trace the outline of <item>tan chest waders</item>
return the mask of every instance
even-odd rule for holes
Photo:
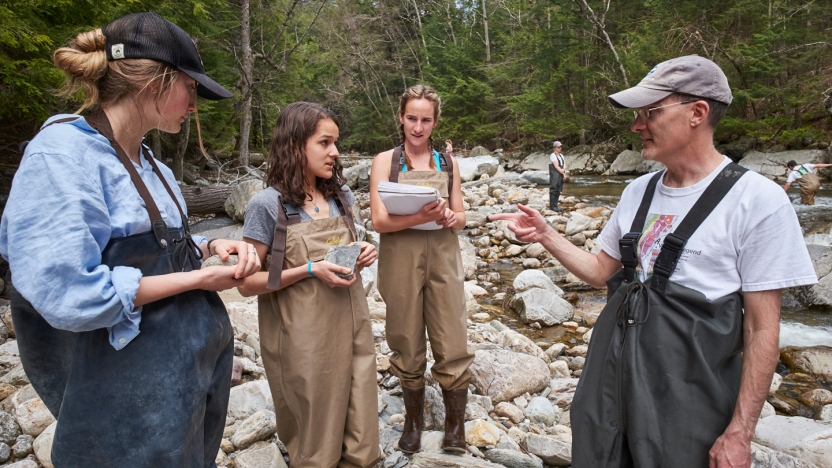
[[[306,265],[308,261],[321,261],[330,247],[350,244],[356,239],[351,210],[343,193],[339,193],[338,203],[342,216],[301,223],[298,210],[281,203],[272,247],[268,286],[273,292],[259,296],[259,319],[263,360],[275,405],[278,437],[286,445],[292,468],[351,467],[374,467],[380,459],[375,352],[367,302],[360,278],[349,288],[332,288],[317,278],[306,278],[278,291],[282,270]]]
[[[810,205],[814,205],[815,201],[814,199],[815,193],[820,189],[820,181],[816,174],[813,173],[801,165],[796,169],[801,176],[797,181],[800,191],[801,199],[804,204]]]
[[[740,354],[742,347],[743,299],[739,291],[709,302],[702,293],[674,282],[670,279],[689,239],[747,169],[732,163],[726,166],[703,193],[675,231],[667,235],[655,264],[652,277],[645,282],[638,281],[638,245],[656,186],[663,173],[657,173],[650,181],[629,233],[619,241],[623,267],[608,280],[608,301],[594,328],[585,366],[571,407],[573,468],[654,467],[702,468],[708,466],[708,451],[730,422],[738,393],[742,364]]]
[[[446,390],[466,388],[470,377],[467,369],[473,359],[467,348],[467,322],[463,284],[464,276],[459,245],[456,232],[450,229],[424,230],[405,229],[397,232],[381,234],[379,258],[379,290],[387,306],[387,341],[394,353],[390,361],[393,372],[401,379],[403,387],[414,389],[423,387],[426,368],[426,351],[425,328],[428,334],[435,362],[431,370],[433,378]],[[402,147],[394,149],[391,165],[390,181],[413,185],[429,186],[438,189],[441,196],[447,200],[451,189],[453,164],[443,164],[438,171],[402,171],[403,162]]]

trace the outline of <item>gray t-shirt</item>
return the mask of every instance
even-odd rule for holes
[[[269,187],[257,193],[252,199],[247,206],[244,225],[243,236],[263,243],[270,246],[273,240],[279,208],[278,201],[281,196],[274,188]],[[328,200],[330,217],[342,216],[334,197]],[[355,198],[348,186],[344,185],[342,189],[346,191],[346,198],[351,208],[355,202]],[[301,222],[308,222],[314,220],[302,209],[298,206]],[[287,203],[286,207],[295,206]]]

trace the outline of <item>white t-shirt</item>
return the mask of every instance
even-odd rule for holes
[[[796,166],[790,173],[787,179],[787,183],[792,183],[801,178],[805,172],[816,173],[815,164],[810,164],[806,163],[808,164],[803,164]],[[801,171],[800,168],[805,168],[807,171]]]
[[[550,154],[550,163],[554,164],[557,160],[557,164],[559,168],[564,168],[564,160],[562,155],[554,152]]]
[[[796,214],[786,193],[773,182],[752,171],[748,171],[739,180],[690,238],[671,277],[672,281],[701,292],[711,301],[737,291],[762,291],[817,283],[817,278],[803,238]],[[638,268],[640,279],[644,282],[651,274],[665,236],[676,229],[701,194],[730,160],[726,157],[722,164],[706,178],[691,187],[671,188],[659,181],[643,228],[638,251],[640,262]],[[599,237],[600,247],[612,257],[620,260],[618,240],[629,231],[649,181],[654,174],[647,174],[633,181],[623,192],[619,204]]]

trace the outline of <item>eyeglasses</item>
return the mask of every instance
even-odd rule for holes
[[[645,109],[640,109],[634,110],[634,119],[640,117],[645,120],[649,120],[652,112],[663,108],[677,105],[693,103],[698,101],[693,100],[691,101],[685,101],[673,103],[657,107]]]

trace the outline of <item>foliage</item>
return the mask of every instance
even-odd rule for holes
[[[422,82],[433,85],[443,98],[442,120],[434,139],[452,138],[457,145],[539,149],[555,138],[569,145],[615,140],[622,144],[639,140],[629,132],[631,113],[612,109],[605,97],[638,81],[657,63],[675,56],[696,53],[714,60],[725,70],[733,89],[734,102],[716,134],[720,142],[744,136],[797,148],[831,138],[832,46],[828,39],[832,24],[832,0],[734,0],[730,2],[649,0],[637,2],[602,0],[485,0],[488,35],[481,0],[261,0],[251,4],[251,46],[254,56],[251,151],[267,150],[274,119],[285,104],[299,100],[316,101],[334,109],[341,117],[341,148],[375,153],[398,142],[396,114],[399,96],[406,86]],[[218,103],[199,102],[204,141],[211,150],[231,153],[239,134],[241,97],[240,3],[217,0],[133,0],[126,2],[78,0],[7,0],[0,7],[0,111],[3,152],[30,135],[50,113],[70,111],[73,105],[53,98],[62,76],[51,65],[50,53],[80,31],[97,27],[122,14],[135,11],[156,11],[183,27],[197,39],[208,72],[237,94],[236,99]],[[593,21],[593,14],[604,14],[603,21]]]

